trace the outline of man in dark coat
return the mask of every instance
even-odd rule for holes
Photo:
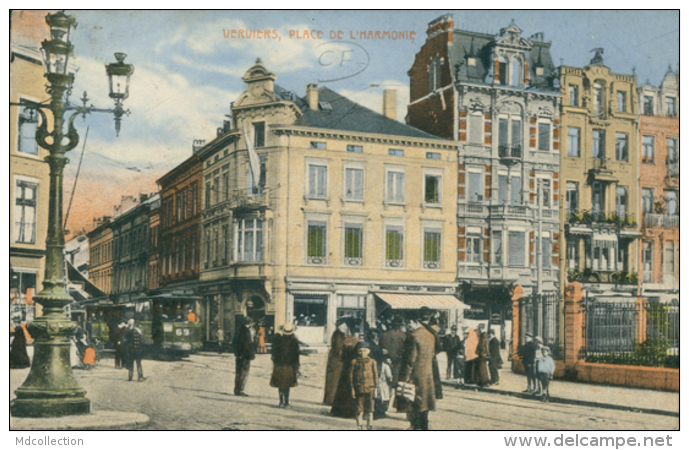
[[[343,342],[342,359],[342,368],[331,410],[331,414],[338,417],[348,418],[352,418],[356,417],[356,404],[355,400],[351,395],[351,389],[350,370],[352,361],[356,359],[358,351],[357,346],[362,340],[357,336],[353,334],[345,338]],[[357,325],[355,321],[350,319],[347,324],[349,330],[355,330]]]
[[[114,348],[115,362],[115,367],[119,369],[124,366],[124,353],[122,347],[122,342],[126,329],[126,325],[124,321],[120,321],[117,325],[112,334],[113,344]]]
[[[140,382],[145,380],[142,367],[143,347],[143,333],[141,329],[135,326],[135,319],[130,319],[125,330],[122,340],[122,346],[124,350],[124,354],[126,361],[126,365],[128,369],[128,380],[132,381],[133,377],[134,363],[136,363],[138,379]]]
[[[393,377],[392,388],[396,387],[399,377],[400,368],[401,369],[404,345],[406,337],[404,322],[400,317],[395,317],[392,322],[392,326],[390,330],[384,332],[381,338],[381,347],[387,351],[391,361],[391,366]]]
[[[533,339],[533,335],[530,333],[526,333],[525,338],[526,342],[521,351],[522,362],[527,376],[527,389],[522,392],[534,392],[537,387],[536,381],[534,375],[536,355],[538,347],[537,343]]]
[[[408,316],[407,325],[408,334],[404,344],[403,364],[400,373],[400,382],[411,383],[415,388],[414,400],[410,401],[403,397],[397,397],[397,412],[407,412],[412,430],[429,430],[428,412],[435,410],[436,401],[433,371],[433,360],[435,356],[436,343],[434,335],[423,326],[417,315],[412,313]]]
[[[427,307],[423,307],[420,309],[422,325],[434,336],[435,340],[433,359],[433,365],[432,363],[435,391],[435,399],[443,399],[442,387],[438,362],[437,355],[442,349],[442,344],[439,335],[439,328],[437,324],[436,316],[436,312]]]
[[[490,385],[499,385],[499,374],[498,370],[502,367],[503,361],[500,354],[500,342],[497,338],[494,330],[490,329],[488,333],[488,343],[490,379]]]
[[[255,357],[250,328],[251,322],[248,317],[241,317],[240,324],[235,342],[235,359],[236,363],[235,372],[235,381],[234,394],[237,396],[249,396],[244,391],[248,379],[250,368],[250,363]]]
[[[481,387],[487,386],[490,382],[490,376],[488,368],[488,341],[484,324],[479,324],[478,331],[479,335],[477,349],[476,348],[477,355],[475,371],[477,378],[476,383]]]
[[[276,336],[273,343],[272,352],[272,360],[274,365],[270,385],[278,388],[280,400],[279,407],[292,408],[289,400],[290,392],[290,388],[297,386],[297,375],[300,364],[299,348],[299,344],[298,340],[294,334],[296,328],[293,324],[289,323],[284,325],[282,333]]]
[[[28,355],[26,346],[27,342],[23,327],[18,324],[14,326],[14,339],[11,345],[10,358],[10,369],[16,369],[31,367],[31,361]]]
[[[342,357],[343,347],[343,343],[349,332],[346,320],[341,319],[337,321],[337,328],[333,333],[331,340],[331,344],[326,369],[324,397],[323,402],[326,405],[332,406],[336,394],[339,381],[342,372],[343,362]]]
[[[457,358],[461,343],[460,338],[457,333],[458,328],[456,324],[451,327],[451,333],[444,337],[442,346],[447,356],[447,365],[446,378],[449,379],[456,378],[457,368]]]

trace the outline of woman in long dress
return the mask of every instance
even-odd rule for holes
[[[31,367],[31,361],[28,355],[26,345],[27,345],[27,341],[24,328],[20,326],[16,326],[14,329],[14,339],[11,345],[10,358],[10,369],[16,369]]]
[[[350,375],[349,374],[352,363],[357,357],[357,344],[362,341],[357,335],[350,335],[344,339],[342,353],[342,368],[337,387],[337,389],[331,410],[332,415],[345,418],[356,418],[356,401],[352,394]]]
[[[343,360],[342,359],[343,344],[345,339],[349,334],[347,324],[343,319],[337,322],[337,328],[333,334],[331,340],[331,347],[329,352],[326,370],[324,395],[323,404],[332,406],[336,394],[339,381],[342,371]]]
[[[286,324],[283,329],[281,335],[276,335],[272,349],[272,360],[274,365],[270,385],[274,387],[278,388],[280,400],[279,407],[292,408],[289,401],[290,389],[298,385],[297,376],[300,363],[299,354],[299,343],[294,333],[296,327],[292,324]]]

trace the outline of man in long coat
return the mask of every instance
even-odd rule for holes
[[[397,397],[397,412],[407,412],[412,430],[429,430],[428,415],[430,411],[435,410],[436,401],[433,371],[433,359],[435,355],[435,337],[421,323],[417,315],[410,314],[407,321],[408,334],[404,344],[403,364],[400,373],[400,381],[413,384],[415,388],[415,395],[413,403],[402,397]]]
[[[476,353],[477,351],[477,355],[475,373],[478,378],[476,382],[480,387],[484,387],[490,383],[490,376],[488,368],[488,343],[484,324],[479,324],[479,338]]]
[[[244,391],[248,379],[250,368],[250,363],[255,357],[250,327],[251,322],[248,317],[242,317],[240,320],[241,325],[238,331],[235,343],[235,359],[236,363],[235,372],[235,381],[234,394],[237,396],[248,396]]]
[[[520,354],[527,378],[527,389],[522,392],[535,392],[538,386],[534,375],[535,373],[535,363],[537,354],[538,346],[536,342],[534,342],[532,334],[527,332],[525,336],[526,343],[524,345],[520,350]]]
[[[337,322],[337,328],[333,333],[331,340],[331,347],[329,352],[326,370],[324,395],[323,404],[332,406],[337,390],[338,383],[342,372],[343,360],[342,361],[343,344],[345,339],[349,333],[348,327],[345,320],[341,319]]]
[[[297,386],[297,375],[300,365],[299,342],[294,334],[295,328],[294,324],[289,323],[284,325],[282,333],[276,336],[273,343],[272,352],[272,360],[274,365],[270,385],[278,388],[280,400],[279,407],[292,408],[289,399],[291,388]]]
[[[456,324],[451,327],[451,333],[445,336],[443,340],[443,349],[446,353],[447,357],[447,365],[446,378],[449,379],[455,378],[454,376],[458,371],[456,366],[458,353],[461,345],[461,340],[457,333],[458,328]]]
[[[488,333],[488,343],[490,379],[490,385],[497,385],[499,382],[499,374],[498,370],[502,367],[503,361],[500,354],[500,343],[496,336],[495,330],[490,329]]]
[[[479,334],[477,328],[470,328],[465,341],[465,384],[477,384],[477,363],[478,357],[477,350],[479,338]]]
[[[357,355],[357,345],[362,341],[357,335],[350,335],[344,339],[342,353],[342,368],[331,410],[331,414],[338,417],[348,418],[352,418],[356,417],[356,404],[355,400],[351,395],[351,389],[350,370],[352,361],[356,359]],[[356,329],[356,322],[351,320],[346,324],[350,330]]]
[[[404,321],[398,317],[393,318],[391,329],[383,333],[381,337],[381,345],[382,349],[387,350],[389,357],[390,355],[392,373],[393,377],[392,386],[394,389],[399,379],[399,374],[402,363],[404,344],[406,338],[406,334],[404,326]]]
[[[423,307],[420,309],[421,317],[421,324],[433,335],[435,339],[433,360],[432,365],[435,390],[435,399],[443,399],[442,386],[437,355],[442,349],[442,344],[439,335],[439,329],[436,318],[436,313],[428,307]]]

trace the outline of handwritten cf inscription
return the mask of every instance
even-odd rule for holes
[[[337,81],[356,76],[365,70],[368,66],[370,62],[370,57],[367,51],[360,45],[352,42],[342,41],[326,42],[317,46],[318,60],[319,65],[327,71],[327,79],[319,79],[318,82],[330,82]]]

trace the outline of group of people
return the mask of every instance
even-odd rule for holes
[[[494,329],[490,329],[486,334],[484,323],[480,323],[477,328],[462,327],[462,336],[458,335],[458,326],[452,325],[450,334],[445,335],[442,340],[443,349],[446,353],[447,359],[447,368],[446,379],[451,380],[456,380],[458,386],[464,384],[474,384],[482,386],[499,385],[499,370],[502,366],[503,362],[500,352],[500,342],[496,336]]]
[[[539,336],[533,337],[532,333],[526,333],[525,338],[526,342],[520,350],[520,355],[523,363],[527,378],[527,387],[523,392],[530,393],[541,398],[542,401],[547,402],[549,397],[549,386],[555,370],[555,363],[551,355],[551,349],[547,346],[543,345],[543,339]]]

